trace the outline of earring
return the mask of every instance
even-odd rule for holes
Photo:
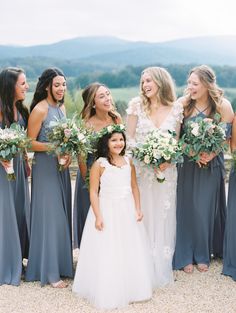
[[[93,105],[94,110],[95,109],[95,105]]]

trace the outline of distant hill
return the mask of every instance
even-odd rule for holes
[[[5,61],[15,58],[33,58],[37,57],[44,58],[51,58],[59,60],[77,61],[81,64],[83,63],[103,66],[108,67],[120,67],[128,65],[142,65],[155,63],[168,64],[174,64],[205,63],[213,65],[236,65],[236,36],[217,36],[213,37],[205,37],[182,39],[158,43],[138,42],[134,42],[111,37],[81,37],[73,39],[61,41],[57,43],[46,45],[41,45],[28,47],[16,46],[0,46],[0,57],[1,65]]]

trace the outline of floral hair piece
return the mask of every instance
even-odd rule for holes
[[[115,125],[110,125],[102,129],[98,134],[98,138],[100,138],[108,134],[115,132],[121,133],[125,131],[125,126],[122,124],[113,124]]]

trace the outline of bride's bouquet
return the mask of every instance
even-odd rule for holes
[[[175,163],[182,162],[182,150],[175,137],[176,136],[175,132],[169,131],[167,133],[160,130],[154,130],[148,134],[144,143],[143,144],[139,144],[134,148],[133,152],[133,156],[138,160],[142,162],[147,166],[153,169],[155,173],[158,182],[165,182],[165,177],[164,173],[160,171],[159,167],[162,163],[166,162],[171,163]]]
[[[3,161],[8,161],[10,162],[10,166],[6,167],[5,168],[7,175],[7,179],[10,180],[15,180],[16,178],[14,171],[13,164],[13,159],[17,154],[21,153],[26,152],[26,149],[30,147],[31,142],[29,138],[27,137],[26,130],[24,130],[24,128],[19,125],[15,123],[13,123],[9,128],[1,129],[0,130],[0,160]]]
[[[63,170],[66,160],[63,156],[68,155],[72,156],[80,154],[81,158],[86,158],[88,152],[91,150],[90,145],[90,133],[81,122],[76,122],[75,117],[71,119],[63,119],[50,122],[49,127],[47,131],[47,137],[49,141],[50,145],[50,153],[55,153],[59,158],[59,170]]]
[[[209,154],[213,152],[217,154],[221,152],[227,151],[228,146],[226,142],[226,123],[220,121],[220,115],[215,113],[214,119],[208,118],[198,118],[194,121],[190,121],[186,124],[185,128],[185,132],[181,139],[181,141],[183,148],[183,153],[189,157],[193,161],[197,161],[201,158],[201,153],[205,152],[205,153]]]

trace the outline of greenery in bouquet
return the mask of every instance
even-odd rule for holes
[[[50,144],[50,148],[49,153],[53,153],[60,157],[59,160],[59,169],[62,170],[65,163],[63,156],[68,155],[72,156],[76,156],[80,155],[80,159],[86,159],[87,153],[92,150],[90,142],[91,140],[91,132],[87,129],[82,121],[76,119],[76,115],[71,119],[66,119],[66,118],[59,120],[51,121],[48,128],[47,133],[47,137]]]
[[[184,134],[180,141],[182,145],[183,149],[183,153],[189,157],[193,161],[199,161],[200,157],[203,152],[210,154],[211,152],[218,154],[221,152],[227,151],[228,146],[226,142],[226,123],[220,121],[221,116],[219,114],[215,114],[214,118],[202,118],[200,117],[193,121],[189,120],[184,129]]]
[[[24,130],[24,128],[19,125],[15,123],[14,123],[8,128],[0,129],[0,160],[3,161],[8,161],[10,162],[10,166],[6,168],[5,169],[7,173],[7,176],[8,180],[14,180],[16,179],[13,166],[13,159],[16,155],[27,151],[25,150],[31,146],[31,140],[27,137],[26,130]]]
[[[183,159],[182,156],[182,149],[178,142],[176,138],[176,133],[172,131],[164,132],[160,130],[154,130],[148,134],[144,143],[142,144],[138,144],[133,150],[133,157],[142,162],[147,166],[153,169],[156,175],[158,182],[162,182],[165,181],[165,177],[164,173],[160,171],[159,167],[162,163],[166,162],[171,163],[181,163]]]

